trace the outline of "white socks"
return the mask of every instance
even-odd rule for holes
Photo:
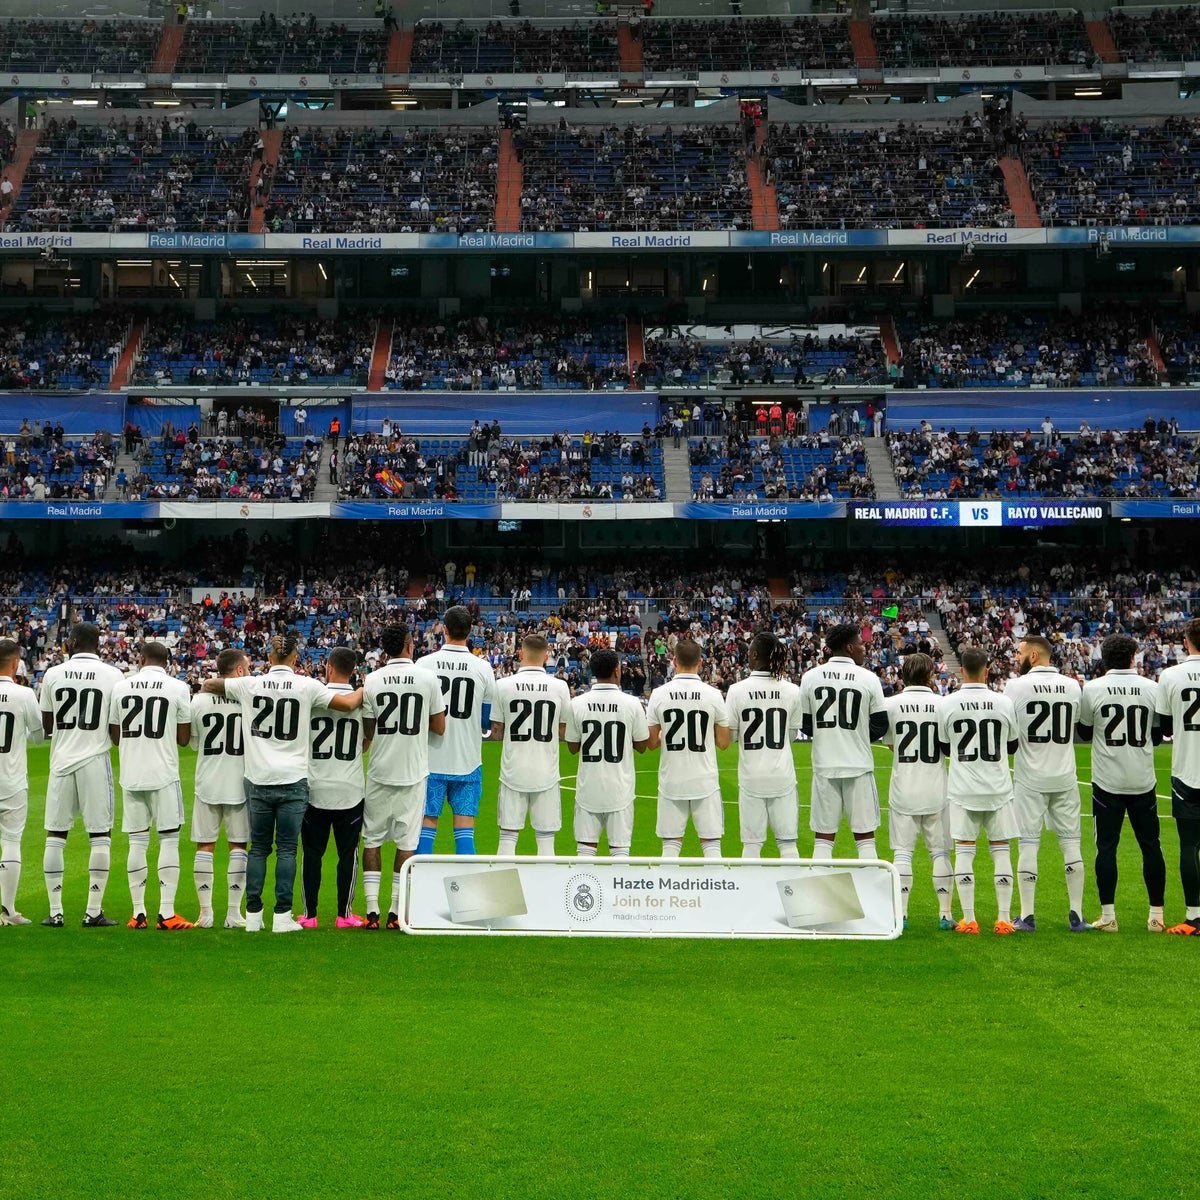
[[[812,858],[816,859],[832,859],[834,856],[834,842],[818,838],[815,841]]]
[[[248,851],[244,849],[231,849],[229,854],[228,877],[228,913],[240,916],[246,885],[246,877],[248,858]]]
[[[212,910],[212,897],[214,881],[214,856],[212,851],[197,851],[194,858],[193,873],[194,884],[197,894],[201,916],[211,915]]]
[[[966,845],[956,845],[954,869],[956,885],[962,910],[962,922],[975,922],[975,880],[973,866],[977,848],[974,844]]]
[[[111,836],[90,837],[89,874],[89,888],[86,912],[88,916],[97,916],[102,910],[103,898],[109,875],[111,859]]]
[[[363,881],[366,909],[367,913],[380,914],[379,897],[381,882],[381,871],[375,870],[363,870]]]
[[[701,845],[703,856],[710,859],[718,859],[722,857],[721,848],[721,840],[719,839],[701,839]]]
[[[904,918],[907,919],[908,914],[910,894],[913,881],[912,866],[912,852],[898,851],[894,855],[894,864],[900,876],[902,899],[902,910]]]
[[[145,895],[148,872],[148,851],[150,836],[148,831],[130,833],[127,866],[128,879],[132,903],[133,915],[144,915],[146,911],[145,904]]]
[[[540,832],[535,830],[536,852],[538,856],[551,857],[555,855],[555,844],[556,834],[552,832]],[[501,828],[500,832],[497,855],[516,855],[519,832]]]
[[[498,855],[515,855],[519,832],[502,828],[500,831],[497,852]]]
[[[1038,858],[1039,840],[1021,838],[1018,844],[1018,887],[1020,902],[1020,917],[1035,915],[1035,897],[1038,872]]]
[[[592,845],[578,844],[576,853],[578,857],[595,857],[597,853],[597,847]],[[610,852],[614,854],[616,853],[610,846]]]
[[[932,855],[932,876],[941,917],[949,919],[952,915],[953,885],[953,873],[949,854],[943,852]]]
[[[1101,920],[1105,922],[1118,920],[1116,919],[1115,905],[1101,905]]]
[[[743,842],[741,858],[746,859],[760,859],[763,843],[759,842]]]
[[[51,915],[63,915],[62,893],[64,870],[65,839],[47,836],[44,852],[43,868]]]
[[[998,921],[1011,923],[1011,912],[1013,889],[1011,846],[1008,842],[990,844],[994,870],[994,881],[998,907]]]
[[[158,871],[160,890],[159,914],[168,919],[175,915],[175,905],[180,873],[179,832],[159,835]]]
[[[1085,881],[1085,869],[1081,852],[1081,838],[1059,838],[1064,860],[1064,866],[1070,910],[1082,917],[1084,887]]]
[[[630,853],[630,846],[610,846],[610,857],[628,857]],[[591,852],[594,856],[594,847]]]
[[[677,858],[681,855],[682,842],[682,838],[664,838],[662,841],[662,857],[669,858]]]
[[[5,842],[0,842],[0,905],[11,914],[16,912],[16,899],[22,863],[20,842]]]
[[[878,859],[878,854],[874,835],[860,840],[857,838],[855,844],[858,859]]]
[[[779,858],[799,859],[799,853],[796,841],[778,841]]]
[[[553,832],[535,832],[537,850],[537,855],[543,857],[552,857],[555,853],[555,844],[556,834]]]

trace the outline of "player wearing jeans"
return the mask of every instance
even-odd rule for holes
[[[567,711],[572,701],[567,683],[545,673],[548,643],[540,634],[529,634],[523,640],[520,653],[521,668],[514,674],[496,682],[491,727],[493,739],[503,741],[498,798],[499,855],[515,855],[518,837],[528,818],[534,829],[538,856],[552,856],[555,851],[555,836],[562,824],[559,745],[564,738]]]
[[[32,689],[17,684],[15,678],[20,663],[21,649],[16,641],[0,638],[0,926],[18,926],[32,923],[17,910],[16,901],[22,863],[21,845],[28,809],[28,778],[27,745],[43,739],[42,721],[37,699]]]
[[[107,715],[111,693],[124,676],[117,667],[101,662],[98,656],[101,635],[95,625],[83,623],[76,626],[68,643],[69,661],[48,668],[43,678],[40,697],[44,733],[52,739],[45,811],[46,842],[44,872],[51,913],[41,924],[48,927],[64,926],[62,897],[65,849],[69,831],[79,816],[90,840],[88,900],[83,926],[92,928],[113,927],[118,923],[104,915],[102,905],[110,869],[111,834],[115,816],[115,792],[110,755],[111,745]]]
[[[679,856],[689,817],[693,822],[705,857],[720,858],[724,823],[724,812],[716,753],[731,745],[728,711],[720,691],[700,680],[698,673],[702,655],[699,645],[690,641],[678,641],[674,655],[675,677],[652,692],[647,708],[649,748],[660,749],[656,832],[662,840],[662,856],[672,858]]]
[[[441,813],[448,803],[453,815],[456,854],[475,854],[475,823],[482,794],[482,731],[489,719],[495,683],[491,667],[467,648],[473,620],[467,607],[459,605],[448,608],[443,619],[445,643],[440,650],[417,661],[416,668],[436,676],[446,704],[446,727],[444,735],[432,735],[429,744],[429,767],[425,812],[417,853],[432,854]]]
[[[291,914],[299,833],[308,798],[308,762],[311,715],[314,708],[353,712],[361,705],[361,691],[348,694],[334,693],[314,679],[297,676],[293,670],[298,657],[298,637],[290,632],[272,638],[268,672],[254,677],[209,679],[203,684],[203,692],[230,697],[240,703],[245,744],[245,790],[249,807],[251,844],[247,869],[246,931],[257,932],[264,928],[262,892],[265,884],[267,860],[274,841],[276,851],[275,896],[272,930],[282,934],[302,929]]]
[[[151,825],[157,830],[159,839],[158,871],[160,898],[156,929],[176,931],[195,928],[175,913],[175,899],[180,875],[179,834],[185,817],[179,763],[179,747],[188,745],[191,737],[191,700],[188,685],[166,674],[170,656],[165,645],[148,641],[141,646],[139,672],[115,686],[109,704],[109,735],[119,749],[123,803],[122,829],[129,837],[127,868],[133,911],[128,927],[135,929],[147,929],[145,898]]]
[[[337,850],[337,929],[362,927],[367,922],[351,912],[357,872],[358,845],[363,823],[363,727],[360,712],[337,714],[317,712],[310,718],[309,778],[309,801],[301,824],[303,917],[298,922],[305,928],[316,928],[323,859],[331,833]],[[330,651],[326,664],[326,681],[330,691],[346,694],[353,692],[350,681],[357,664],[354,652],[341,646]]]
[[[1100,654],[1105,673],[1083,686],[1077,733],[1081,741],[1092,743],[1092,801],[1096,846],[1096,883],[1102,908],[1100,917],[1092,926],[1103,932],[1118,932],[1115,899],[1118,875],[1117,852],[1126,814],[1142,854],[1143,874],[1150,905],[1147,929],[1155,934],[1164,930],[1164,899],[1166,871],[1160,840],[1153,747],[1162,739],[1156,712],[1157,684],[1132,668],[1139,646],[1133,638],[1114,634],[1103,641]]]

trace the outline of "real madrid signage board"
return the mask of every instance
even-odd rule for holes
[[[892,864],[878,860],[699,859],[482,856],[472,857],[415,855],[403,864],[405,905],[401,927],[411,934],[794,939],[894,939],[903,931],[899,877]]]

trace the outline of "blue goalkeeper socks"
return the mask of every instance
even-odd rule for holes
[[[474,828],[454,828],[455,851],[456,855],[475,855],[476,851],[475,847]]]
[[[418,846],[416,853],[424,855],[433,854],[437,831],[437,826],[431,827],[422,825]]]

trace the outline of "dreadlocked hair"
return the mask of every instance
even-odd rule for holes
[[[755,635],[751,642],[750,653],[755,662],[759,664],[758,669],[766,669],[772,677],[779,678],[787,672],[788,652],[786,644],[772,632],[762,631]]]
[[[279,661],[285,661],[295,653],[299,643],[299,636],[293,629],[272,636],[270,653],[271,657]]]

